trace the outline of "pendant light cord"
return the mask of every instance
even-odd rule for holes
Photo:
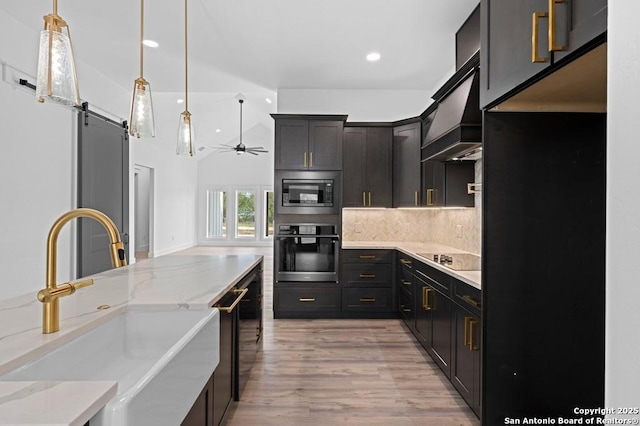
[[[57,17],[58,2],[57,0],[53,0],[53,15],[56,15]]]
[[[187,45],[187,15],[188,11],[187,6],[188,1],[186,0],[185,1],[185,33],[184,37],[185,43],[185,111],[188,111],[188,74]]]
[[[140,33],[140,78],[143,78],[143,50],[144,44],[143,46],[144,30],[144,0],[141,0],[141,12]]]

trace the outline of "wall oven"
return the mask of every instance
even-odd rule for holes
[[[274,254],[276,271],[275,276],[277,282],[338,282],[339,254],[339,238],[336,225],[326,224],[279,224],[276,231]]]
[[[281,214],[340,214],[340,172],[332,171],[276,171],[276,213]]]

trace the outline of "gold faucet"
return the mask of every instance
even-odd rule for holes
[[[106,230],[110,240],[110,252],[113,268],[127,266],[123,243],[121,242],[118,228],[110,218],[100,211],[87,208],[79,208],[65,213],[56,220],[50,229],[47,241],[46,272],[46,288],[38,292],[37,297],[39,301],[43,303],[43,334],[53,333],[59,331],[59,298],[73,294],[77,289],[94,284],[92,279],[83,280],[73,283],[69,282],[60,285],[56,285],[57,277],[57,240],[62,227],[76,217],[84,217],[93,219],[103,225]]]

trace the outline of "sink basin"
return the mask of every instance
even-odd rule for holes
[[[440,264],[453,270],[463,271],[480,270],[481,268],[481,257],[477,255],[468,253],[416,253],[419,255]],[[452,258],[452,263],[446,263],[446,264],[438,262],[434,256],[439,260],[442,256],[446,256]]]
[[[143,307],[129,306],[103,324],[59,348],[1,377],[2,381],[80,381],[115,380],[119,383],[116,396],[90,420],[91,426],[112,425],[124,426],[155,425],[177,425],[183,420],[219,361],[219,310],[188,310],[172,305],[164,307]]]

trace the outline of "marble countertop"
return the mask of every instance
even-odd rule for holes
[[[83,426],[105,405],[116,395],[117,382],[110,381],[64,382],[0,382],[0,423],[4,425],[39,425],[56,426],[60,425]]]
[[[342,249],[394,249],[399,250],[411,256],[468,284],[478,289],[481,289],[481,271],[457,271],[437,263],[432,260],[419,255],[418,253],[467,253],[467,252],[444,245],[436,243],[402,242],[398,241],[342,241]]]
[[[208,309],[236,284],[252,269],[262,261],[263,257],[254,255],[178,255],[158,257],[91,276],[94,280],[94,285],[80,289],[75,294],[60,299],[60,331],[52,334],[42,334],[42,305],[36,298],[36,292],[0,301],[0,376],[63,345],[112,318],[128,305],[160,305],[175,304],[188,309]],[[105,397],[105,382],[84,382],[79,386],[74,386],[72,382],[65,382],[64,386],[45,386],[44,382],[37,382],[32,386],[42,386],[40,392],[35,392],[21,402],[35,404],[44,395],[64,389],[68,403],[67,412],[73,413],[73,405],[80,404],[75,398],[78,393],[96,395],[95,405],[104,400],[100,408],[114,396]],[[6,424],[3,410],[16,402],[7,395],[14,393],[12,382],[0,382],[0,424]],[[46,420],[48,413],[43,410],[33,410],[39,412]],[[109,305],[111,309],[101,310],[96,308],[102,305]],[[74,424],[68,416],[69,422],[59,424]]]

